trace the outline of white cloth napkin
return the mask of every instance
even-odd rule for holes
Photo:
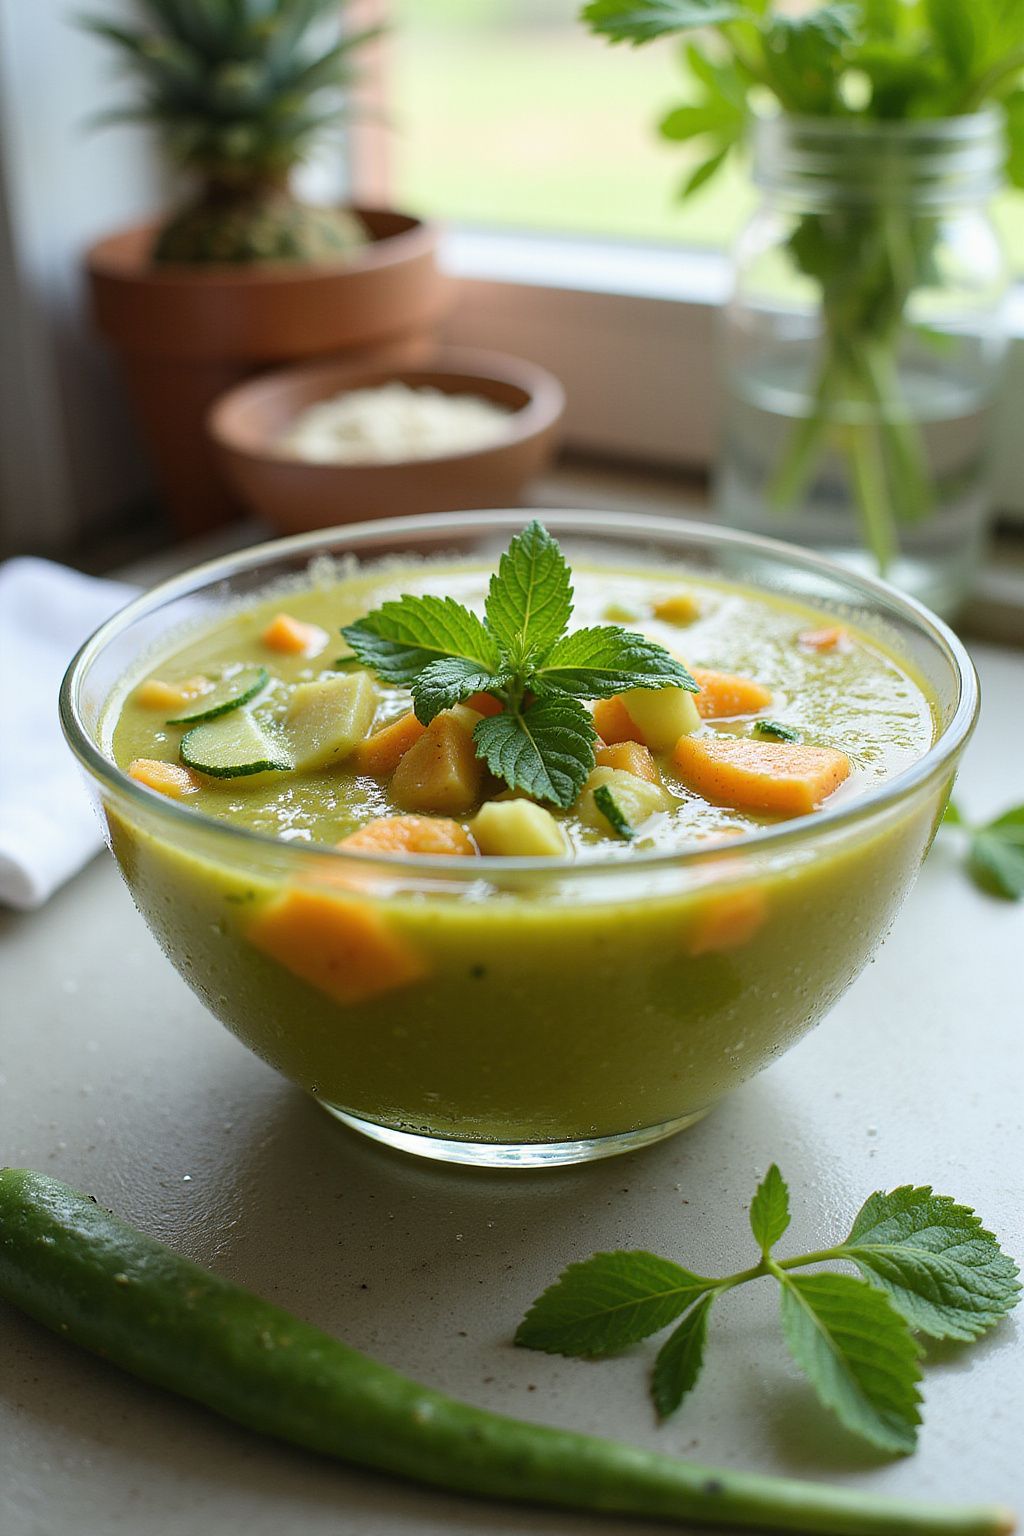
[[[76,650],[95,628],[134,595],[134,589],[122,583],[92,578],[44,560],[18,557],[0,565],[0,696],[3,712],[0,728],[0,903],[23,909],[39,907],[99,849],[103,838],[78,766],[63,739],[58,719],[57,699],[61,678]]]

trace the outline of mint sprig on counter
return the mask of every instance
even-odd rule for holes
[[[975,884],[987,892],[1009,900],[1024,900],[1024,804],[1014,807],[983,825],[969,823],[952,800],[947,806],[943,820],[945,825],[961,828],[969,837],[967,869]]]
[[[769,1276],[779,1286],[781,1327],[790,1352],[823,1403],[833,1410],[845,1427],[886,1452],[907,1453],[915,1449],[919,1413],[920,1348],[915,1335],[970,1342],[994,1326],[1019,1300],[1018,1268],[972,1210],[922,1185],[873,1193],[859,1211],[847,1237],[837,1245],[795,1257],[776,1259],[772,1252],[790,1224],[789,1191],[774,1163],[759,1185],[750,1208],[750,1226],[762,1256],[753,1267],[719,1278],[700,1276],[658,1255],[640,1250],[600,1253],[570,1266],[531,1306],[515,1334],[516,1345],[565,1356],[597,1358],[615,1354],[681,1319],[655,1358],[651,1395],[662,1419],[673,1413],[696,1384],[702,1368],[711,1310],[722,1296],[743,1283]],[[835,1261],[855,1266],[859,1275],[827,1271],[804,1275],[792,1271]]]
[[[473,732],[477,755],[510,787],[565,808],[573,804],[594,764],[595,728],[585,703],[631,689],[698,688],[687,669],[662,647],[645,636],[610,624],[568,631],[573,609],[572,574],[556,541],[536,519],[510,543],[490,581],[483,619],[451,597],[402,595],[341,630],[357,659],[387,682],[410,689],[417,718],[426,726],[439,714],[479,692],[491,693],[503,706],[501,713],[479,720]]]

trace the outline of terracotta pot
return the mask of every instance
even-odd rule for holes
[[[374,238],[354,259],[334,265],[261,267],[152,265],[149,257],[156,226],[149,223],[111,236],[91,248],[86,263],[96,324],[120,353],[136,413],[177,526],[184,535],[210,528],[236,514],[239,506],[219,477],[204,429],[205,414],[215,397],[254,373],[286,360],[346,353],[352,359],[398,366],[426,357],[445,307],[446,284],[436,265],[437,228],[391,211],[357,209]]]
[[[428,364],[413,368],[324,364],[278,370],[233,389],[210,410],[209,426],[226,478],[250,507],[279,531],[292,533],[376,517],[518,504],[525,484],[545,468],[555,449],[565,398],[560,382],[538,365],[500,354],[458,349],[439,349]],[[483,396],[509,409],[507,428],[495,443],[458,454],[383,463],[309,463],[277,446],[282,432],[302,409],[350,389],[368,387],[389,382]]]

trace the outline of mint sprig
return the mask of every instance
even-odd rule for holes
[[[1009,900],[1024,900],[1024,804],[1014,807],[985,824],[973,824],[967,821],[956,805],[950,800],[943,819],[944,824],[962,829],[969,837],[967,870],[975,884],[988,893]]]
[[[410,689],[417,718],[425,725],[441,712],[479,692],[491,693],[503,706],[502,713],[482,719],[473,730],[477,754],[508,786],[565,809],[574,802],[594,764],[595,729],[586,703],[632,689],[698,688],[686,668],[657,643],[613,624],[567,631],[573,610],[572,574],[556,541],[536,519],[511,541],[490,581],[483,618],[450,597],[402,595],[341,630],[358,660],[387,682]]]
[[[570,1266],[531,1306],[515,1334],[516,1345],[568,1356],[594,1358],[614,1354],[676,1322],[677,1326],[656,1357],[651,1384],[652,1399],[661,1418],[673,1413],[696,1384],[703,1365],[710,1310],[720,1297],[742,1284],[768,1276],[779,1286],[781,1327],[790,1352],[823,1403],[833,1411],[846,1428],[885,1451],[902,1455],[914,1449],[919,1419],[920,1348],[914,1335],[971,1341],[990,1329],[1019,1301],[1018,1268],[971,1209],[920,1185],[873,1193],[857,1215],[847,1238],[836,1246],[777,1260],[772,1251],[789,1226],[789,1189],[774,1163],[759,1185],[750,1208],[750,1227],[762,1253],[758,1264],[720,1279],[698,1275],[646,1250],[602,1253]],[[860,1275],[828,1271],[802,1275],[792,1272],[813,1265],[840,1262],[854,1266]]]

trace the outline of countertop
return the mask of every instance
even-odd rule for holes
[[[975,1347],[929,1349],[920,1450],[911,1459],[888,1461],[852,1439],[819,1406],[785,1354],[766,1281],[735,1294],[712,1322],[704,1376],[676,1419],[658,1429],[645,1394],[650,1345],[609,1363],[572,1362],[512,1349],[509,1337],[528,1303],[568,1263],[601,1248],[647,1246],[708,1274],[751,1262],[745,1212],[759,1175],[776,1159],[791,1185],[795,1218],[780,1251],[805,1251],[841,1234],[870,1190],[922,1181],[975,1206],[1017,1259],[1024,1258],[1024,1014],[1020,976],[1024,908],[983,896],[962,875],[958,834],[943,832],[882,953],[817,1030],[693,1129],[646,1151],[586,1167],[530,1173],[465,1172],[419,1163],[362,1142],[251,1056],[210,1017],[161,956],[105,854],[34,915],[0,915],[0,1162],[30,1165],[68,1180],[180,1250],[419,1379],[483,1406],[729,1466],[839,1481],[864,1490],[951,1500],[1000,1500],[1024,1512],[1024,1363],[1020,1321],[1011,1317]],[[471,1502],[325,1462],[262,1440],[125,1376],[0,1305],[0,1533],[4,1536],[392,1536],[627,1533],[651,1526]],[[977,645],[985,706],[956,792],[968,813],[982,818],[1021,799],[1024,739],[1024,656]]]

